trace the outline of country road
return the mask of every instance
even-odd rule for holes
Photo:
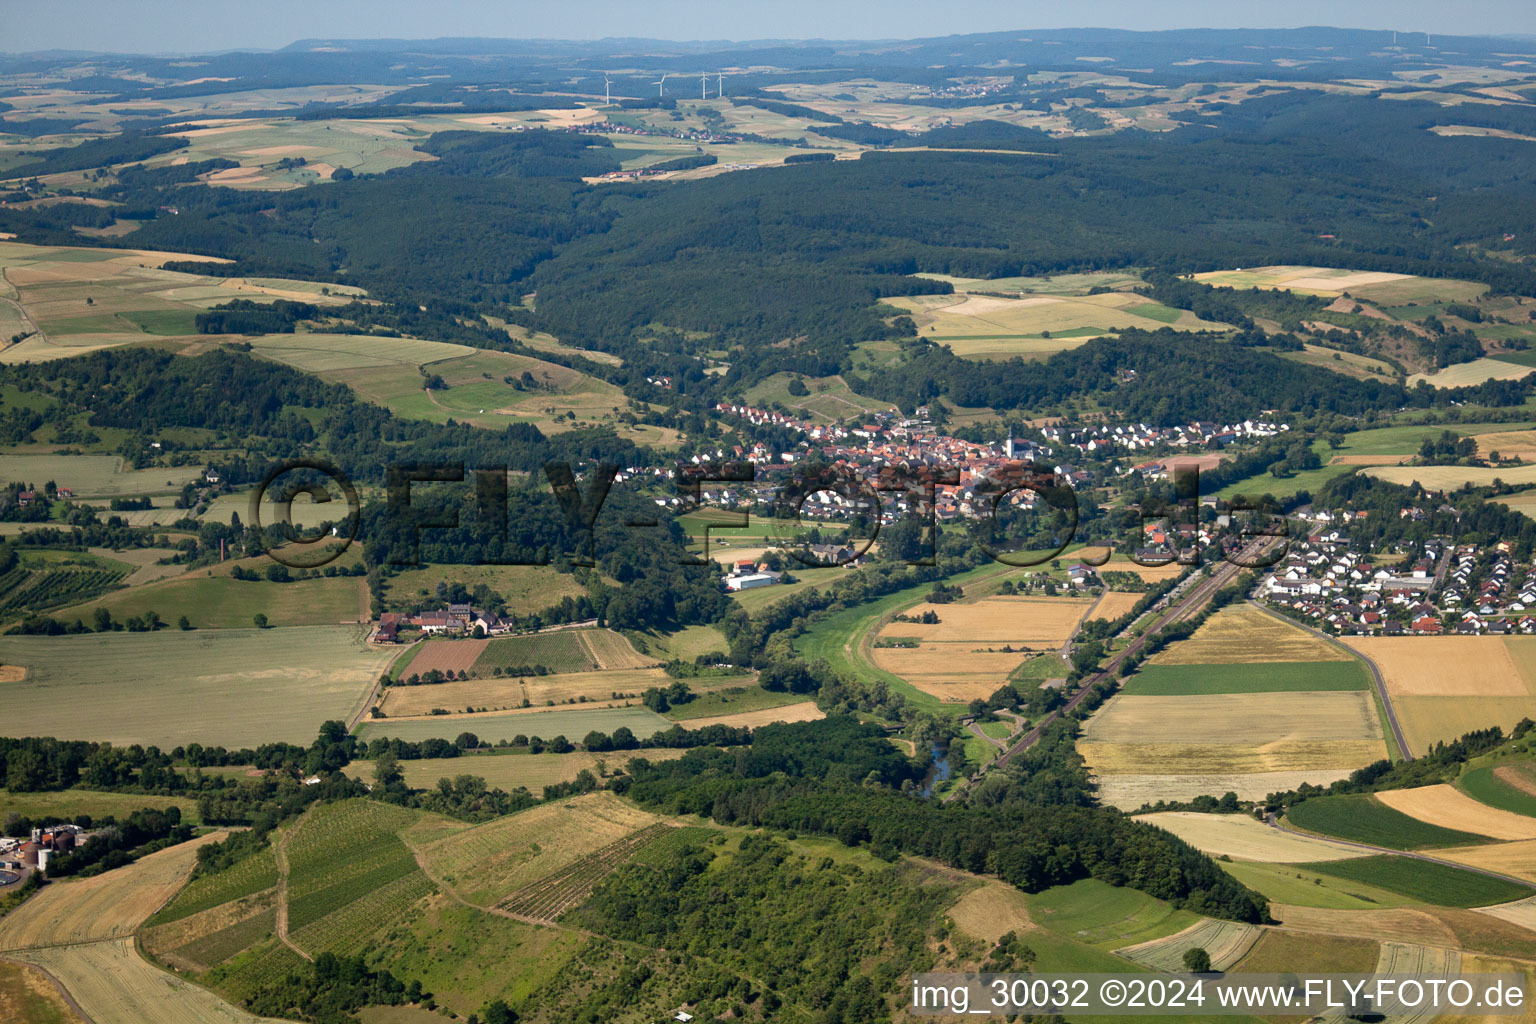
[[[1209,576],[1195,583],[1181,596],[1170,595],[1163,613],[1124,648],[1113,655],[1098,672],[1084,679],[1077,690],[1062,707],[1048,714],[1010,745],[1006,751],[949,794],[946,800],[952,799],[970,788],[990,769],[1005,764],[1016,755],[1026,750],[1039,740],[1045,728],[1063,715],[1072,711],[1087,699],[1094,685],[1106,678],[1114,678],[1125,660],[1144,646],[1148,639],[1165,627],[1196,613],[1218,591],[1246,567],[1225,559]],[[1241,552],[1243,561],[1251,563],[1271,544],[1274,538],[1262,538],[1253,542]]]
[[[1364,654],[1349,647],[1333,637],[1319,630],[1284,616],[1250,599],[1249,604],[1268,615],[1285,623],[1304,630],[1357,658],[1364,662],[1370,672],[1389,726],[1404,760],[1413,760],[1414,756],[1405,740],[1382,675],[1374,661]]]

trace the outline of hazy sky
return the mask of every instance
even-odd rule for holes
[[[238,48],[276,48],[308,36],[349,38],[473,36],[586,39],[619,36],[683,39],[901,38],[996,30],[1096,26],[1146,30],[1192,27],[1253,28],[1319,25],[1475,34],[1536,33],[1536,4],[1529,0],[1262,0],[1075,0],[1071,3],[1030,0],[776,0],[767,3],[744,0],[591,0],[487,2],[483,0],[141,0],[0,0],[0,51],[72,49],[159,53]]]

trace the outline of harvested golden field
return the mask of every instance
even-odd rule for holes
[[[997,595],[975,601],[935,605],[924,603],[907,610],[904,614],[915,618],[932,611],[941,620],[936,624],[909,622],[891,622],[881,632],[881,636],[906,636],[932,643],[991,643],[1038,649],[1059,648],[1069,637],[1093,601],[1079,598],[1043,598]]]
[[[1484,914],[1536,932],[1536,895],[1526,899],[1484,908],[1476,908],[1474,912]]]
[[[1095,743],[1140,744],[1232,744],[1252,749],[1278,741],[1344,741],[1383,738],[1379,721],[1369,694],[1349,691],[1322,692],[1272,692],[1172,697],[1117,695],[1086,723],[1083,739]]]
[[[1067,641],[1093,602],[1082,598],[1038,598],[996,595],[974,600],[941,605],[919,604],[903,613],[914,618],[931,611],[940,618],[938,623],[890,622],[880,631],[879,637],[921,640],[917,648],[873,647],[869,656],[875,665],[946,701],[963,702],[992,694],[1025,659],[1026,652],[1057,650]]]
[[[738,728],[755,728],[769,724],[814,721],[825,718],[825,713],[812,701],[797,703],[728,715],[683,720],[679,722],[685,729],[694,730],[713,725],[723,725]]]
[[[1536,483],[1536,464],[1513,467],[1423,466],[1383,466],[1364,469],[1362,473],[1388,482],[1407,486],[1416,482],[1427,489],[1436,491],[1455,490],[1469,484],[1475,487],[1490,486],[1496,480],[1515,485]],[[1536,373],[1536,367],[1512,367],[1527,373]],[[1442,386],[1462,386],[1455,383]],[[1499,364],[1507,367],[1514,364]]]
[[[1489,380],[1516,380],[1536,372],[1536,368],[1513,363],[1485,356],[1465,363],[1455,364],[1432,374],[1416,373],[1406,379],[1407,386],[1414,387],[1422,381],[1433,387],[1452,388],[1476,385]],[[1437,467],[1423,467],[1430,470]],[[1432,486],[1426,481],[1425,486]],[[1439,467],[1450,469],[1456,467]]]
[[[1167,665],[1196,664],[1287,663],[1314,661],[1348,661],[1350,655],[1325,641],[1252,607],[1242,606],[1223,608],[1201,625],[1189,639],[1172,644],[1151,659],[1149,663]]]
[[[551,701],[558,707],[573,699],[580,703],[622,703],[631,698],[612,698],[614,693],[637,694],[648,688],[668,685],[673,681],[660,669],[625,670],[550,674],[542,676],[480,678],[432,685],[392,686],[386,692],[382,707],[390,718],[428,715],[434,707],[459,712],[468,707],[490,710],[518,709],[528,700],[531,710],[547,710]],[[418,671],[414,660],[407,670]]]
[[[209,991],[151,966],[139,956],[129,938],[85,944],[27,951],[13,955],[45,969],[56,977],[93,1021],[114,1024],[284,1024],[268,1018],[258,1018],[230,1004]]]
[[[1286,928],[1332,935],[1351,936],[1379,940],[1386,937],[1434,946],[1457,948],[1460,944],[1455,934],[1443,922],[1426,912],[1410,908],[1367,910],[1329,909],[1280,904],[1271,904],[1271,913]]]
[[[1411,750],[1419,754],[1437,742],[1449,742],[1471,731],[1498,725],[1507,733],[1524,717],[1536,717],[1536,697],[1487,697],[1404,696],[1393,698],[1393,705]]]
[[[1124,556],[1115,556],[1101,568],[1105,570],[1131,572],[1135,573],[1145,582],[1159,582],[1177,576],[1188,567],[1172,562],[1154,566],[1141,565]]]
[[[872,648],[869,659],[878,667],[900,677],[919,689],[949,702],[966,703],[973,699],[990,697],[1025,659],[1025,651],[1003,652],[973,645],[925,643],[917,648]],[[1061,674],[1067,674],[1065,665]]]
[[[196,863],[196,851],[202,845],[224,839],[225,833],[216,833],[153,853],[127,866],[88,879],[55,882],[0,921],[0,951],[88,942],[129,936],[185,883]]]
[[[1363,853],[1340,844],[1282,832],[1244,814],[1208,814],[1193,812],[1165,812],[1139,816],[1136,820],[1165,829],[1204,852],[1214,857],[1226,855],[1234,859],[1274,863],[1308,863],[1361,857]]]
[[[1493,696],[1524,697],[1532,694],[1531,682],[1536,676],[1536,637],[1443,636],[1439,637],[1364,637],[1348,639],[1346,643],[1375,662],[1381,671],[1391,697],[1408,696],[1483,697]]]
[[[657,660],[642,654],[635,649],[627,638],[620,634],[606,629],[585,629],[576,631],[577,638],[601,670],[620,670],[646,668],[657,665]]]
[[[628,835],[664,820],[622,802],[613,794],[603,791],[537,807],[427,843],[419,849],[432,875],[442,879],[472,903],[490,907],[523,886],[561,870],[582,857]]]
[[[0,665],[0,683],[20,682],[25,680],[26,676],[26,671],[25,666]]]
[[[1099,775],[1214,773],[1302,772],[1335,769],[1352,770],[1388,756],[1384,739],[1278,741],[1255,746],[1241,744],[1123,743],[1079,742],[1078,749],[1092,771]],[[1178,701],[1189,698],[1149,698]]]
[[[994,945],[1011,930],[1020,934],[1037,929],[1029,914],[1027,896],[1015,887],[996,881],[989,881],[966,892],[948,911],[949,918],[960,931]]]
[[[1479,457],[1487,458],[1491,453],[1496,452],[1504,459],[1516,456],[1527,462],[1536,461],[1536,430],[1518,430],[1514,431],[1499,431],[1475,435]]]
[[[1388,806],[1415,819],[1448,829],[1482,835],[1501,840],[1536,840],[1536,819],[1485,805],[1447,783],[1410,789],[1377,792],[1377,799]]]
[[[1113,591],[1107,591],[1090,614],[1094,618],[1101,618],[1113,621],[1130,612],[1143,596],[1142,594]]]
[[[1189,800],[1201,795],[1222,794],[1232,790],[1242,800],[1260,800],[1272,793],[1291,791],[1304,782],[1322,786],[1349,777],[1351,769],[1329,769],[1325,770],[1214,774],[1153,774],[1105,775],[1094,779],[1102,803],[1131,812],[1147,804],[1163,800]]]
[[[1436,856],[1468,865],[1536,882],[1536,840],[1518,841],[1436,851]]]

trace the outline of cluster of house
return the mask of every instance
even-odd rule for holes
[[[393,643],[397,641],[401,628],[414,628],[425,634],[451,635],[473,633],[477,627],[487,636],[509,632],[514,626],[510,620],[467,604],[455,603],[440,609],[411,614],[399,613],[382,613],[369,640],[376,642]]]
[[[1064,447],[1075,448],[1086,454],[1102,455],[1117,451],[1144,451],[1163,447],[1209,449],[1216,445],[1225,446],[1243,440],[1271,437],[1289,430],[1288,424],[1262,419],[1248,419],[1236,424],[1222,424],[1206,421],[1171,427],[1156,427],[1145,424],[1095,424],[1072,426],[1063,425],[1047,426],[1040,431],[1049,440]]]
[[[1431,538],[1414,558],[1388,566],[1374,564],[1351,548],[1347,534],[1339,528],[1322,527],[1289,549],[1288,556],[1269,573],[1263,587],[1267,599],[1337,632],[1356,634],[1408,635],[1471,634],[1536,634],[1536,597],[1536,570],[1518,565],[1503,541],[1486,550],[1470,544],[1453,547],[1446,541]],[[1413,509],[1400,513],[1411,517]]]
[[[863,563],[861,547],[848,544],[832,544],[816,543],[795,549],[798,559],[804,559],[807,567],[828,566],[855,567]],[[730,571],[721,581],[729,591],[739,591],[773,585],[781,582],[783,574],[770,568],[768,563],[745,559],[734,562]]]
[[[32,828],[29,839],[0,837],[0,869],[23,875],[35,870],[46,874],[50,862],[54,857],[70,852],[89,839],[82,828],[71,824],[61,824],[44,828]]]

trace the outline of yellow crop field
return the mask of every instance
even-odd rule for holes
[[[1251,750],[1278,741],[1345,741],[1382,738],[1381,726],[1369,693],[1332,691],[1328,692],[1275,692],[1197,695],[1176,697],[1117,695],[1086,723],[1083,739],[1095,743],[1134,744],[1230,744]]]
[[[1036,648],[1056,648],[1066,642],[1093,601],[1076,598],[1043,598],[997,595],[975,601],[936,605],[924,603],[907,610],[905,614],[916,618],[931,611],[941,620],[936,624],[892,622],[882,630],[882,635],[907,636],[934,643],[993,643]]]
[[[1406,486],[1416,482],[1428,490],[1457,490],[1467,484],[1477,487],[1490,486],[1496,480],[1513,485],[1536,483],[1536,464],[1512,467],[1421,466],[1381,466],[1364,469],[1362,473],[1390,482]],[[1536,368],[1524,368],[1527,372],[1536,373]]]
[[[573,781],[583,769],[598,775],[598,762],[605,763],[609,772],[620,770],[630,759],[641,758],[654,762],[672,760],[685,755],[686,749],[648,748],[641,750],[594,753],[579,751],[563,754],[515,754],[410,760],[399,762],[407,784],[416,789],[433,789],[439,779],[467,775],[484,778],[489,787],[511,791],[521,786],[539,795],[545,786]],[[374,764],[368,761],[354,761],[343,770],[348,774],[367,783],[373,783]]]
[[[284,1024],[268,1018],[258,1018],[199,987],[149,965],[137,954],[130,939],[118,939],[81,945],[33,950],[12,954],[15,958],[40,966],[56,977],[93,1021],[115,1024]]]
[[[1533,693],[1532,685],[1536,680],[1536,637],[1445,636],[1437,637],[1364,637],[1347,639],[1348,645],[1373,660],[1381,671],[1391,696],[1500,697],[1524,697]]]
[[[1286,904],[1274,904],[1271,913],[1287,928],[1308,932],[1373,939],[1378,941],[1385,936],[1434,946],[1453,947],[1460,945],[1455,935],[1440,919],[1422,911],[1406,907],[1398,908],[1362,910],[1306,907]]]
[[[1536,717],[1536,697],[1486,697],[1404,696],[1393,699],[1393,705],[1411,749],[1416,752],[1425,751],[1436,742],[1449,742],[1469,732],[1497,725],[1508,733],[1524,717]]]
[[[1533,968],[1531,962],[1467,953],[1463,953],[1460,968],[1463,973],[1482,973],[1515,974],[1524,976],[1527,993],[1532,991]],[[1440,1024],[1531,1024],[1536,1021],[1536,1007],[1528,998],[1526,1004],[1520,1012],[1512,1014],[1501,1014],[1443,1015],[1435,1019]]]
[[[1245,814],[1210,814],[1194,812],[1163,812],[1138,816],[1136,820],[1165,829],[1213,857],[1228,856],[1234,859],[1274,863],[1306,863],[1363,857],[1363,852],[1324,840],[1281,832]]]
[[[1384,791],[1376,794],[1379,801],[1406,815],[1444,828],[1483,835],[1502,840],[1536,840],[1536,819],[1482,804],[1447,783],[1410,789]]]
[[[1172,644],[1149,661],[1154,664],[1166,665],[1197,664],[1285,663],[1313,661],[1349,661],[1350,655],[1325,641],[1252,607],[1242,606],[1222,609],[1201,625],[1189,639]]]
[[[1279,741],[1259,744],[1111,743],[1079,742],[1078,749],[1092,771],[1100,775],[1134,775],[1164,772],[1172,774],[1303,772],[1321,769],[1351,770],[1387,757],[1387,749],[1382,739]],[[1193,699],[1185,697],[1154,697],[1145,699],[1175,702]]]
[[[1031,651],[1055,651],[1065,643],[1093,602],[1082,598],[1041,598],[995,595],[978,600],[939,605],[921,604],[906,610],[908,617],[919,617],[930,610],[941,620],[936,624],[889,622],[879,635],[920,640],[919,647],[873,647],[869,655],[875,665],[906,680],[918,688],[946,700],[963,702],[993,694]]]
[[[1437,856],[1471,866],[1493,871],[1536,882],[1536,840],[1517,841],[1435,851]]]
[[[1241,800],[1259,800],[1273,793],[1290,791],[1305,783],[1324,786],[1348,777],[1352,769],[1329,769],[1323,770],[1234,773],[1205,773],[1105,775],[1094,779],[1101,802],[1129,812],[1160,800],[1188,800],[1201,795],[1222,794],[1232,790]]]
[[[98,941],[130,935],[184,884],[195,865],[198,846],[222,840],[226,834],[217,833],[154,853],[122,868],[83,880],[55,882],[0,921],[0,951]]]
[[[420,848],[433,875],[444,880],[469,901],[488,907],[525,885],[563,869],[589,853],[663,819],[626,804],[609,792],[602,791],[555,803],[546,804],[439,839]]]
[[[1377,286],[1411,279],[1410,275],[1303,266],[1271,266],[1194,274],[1194,279],[1216,287],[1271,289],[1284,289],[1306,294],[1336,297],[1346,291],[1353,293],[1368,286]]]
[[[1469,731],[1496,725],[1508,730],[1522,718],[1536,714],[1536,637],[1471,636],[1467,637],[1379,637],[1350,639],[1348,644],[1378,664],[1409,744],[1414,751],[1425,750],[1436,741],[1449,741]]]
[[[559,706],[571,700],[590,705],[635,703],[633,698],[612,698],[613,693],[637,694],[648,688],[669,685],[672,681],[661,668],[550,674],[542,676],[481,678],[433,685],[389,687],[381,707],[390,718],[428,715],[435,707],[457,712],[469,707],[494,711],[520,709],[526,699],[531,711],[548,709],[550,701]]]
[[[1113,591],[1107,591],[1091,612],[1092,618],[1101,618],[1113,621],[1130,612],[1142,597],[1142,594]]]
[[[1431,374],[1418,373],[1407,377],[1406,385],[1413,388],[1422,380],[1435,387],[1452,388],[1475,385],[1490,380],[1516,380],[1536,372],[1535,368],[1488,357],[1482,357],[1469,362],[1456,364]]]
[[[797,703],[727,715],[689,719],[679,722],[686,729],[695,730],[714,725],[721,725],[737,728],[757,728],[769,724],[814,721],[825,718],[825,713],[812,701]]]
[[[1003,652],[973,645],[923,643],[917,648],[873,648],[870,653],[871,661],[878,667],[900,677],[919,689],[947,701],[963,703],[990,696],[1025,659],[1026,651]],[[1068,669],[1063,662],[1062,676]]]
[[[1536,461],[1536,430],[1517,430],[1485,433],[1476,435],[1479,456],[1486,458],[1495,451],[1503,458],[1518,456],[1525,462]]]

